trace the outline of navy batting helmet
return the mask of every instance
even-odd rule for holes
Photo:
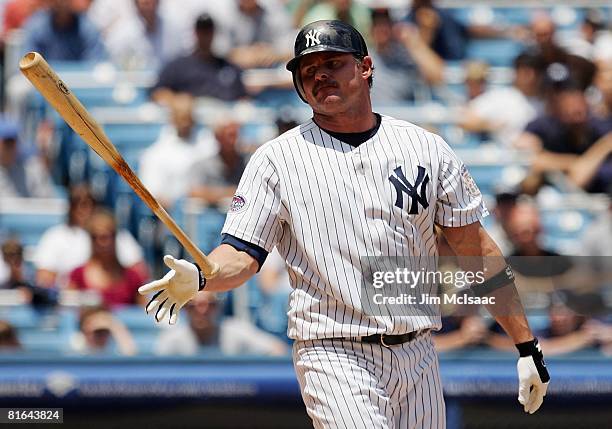
[[[301,29],[296,38],[294,50],[294,58],[289,61],[286,66],[287,70],[291,71],[293,75],[293,81],[297,91],[302,100],[306,102],[302,89],[298,71],[297,71],[301,58],[308,54],[316,52],[335,52],[350,53],[360,59],[368,55],[367,47],[364,39],[360,33],[350,25],[344,22],[336,20],[320,20],[306,25]]]

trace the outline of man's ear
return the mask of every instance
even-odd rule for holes
[[[361,72],[363,79],[367,79],[372,75],[373,71],[373,65],[372,58],[369,56],[365,56],[361,62]]]

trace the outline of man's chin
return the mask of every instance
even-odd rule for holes
[[[317,97],[317,105],[315,110],[321,110],[326,112],[331,109],[331,110],[335,110],[335,108],[341,106],[342,102],[342,98],[333,94],[325,95]]]

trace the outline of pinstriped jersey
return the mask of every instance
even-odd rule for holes
[[[377,333],[400,334],[426,328],[440,329],[440,308],[432,304],[417,311],[408,305],[389,308],[386,312],[374,311],[363,301],[364,276],[373,269],[383,269],[383,257],[401,257],[413,269],[435,270],[437,251],[434,224],[452,227],[467,225],[478,221],[488,214],[480,193],[466,168],[442,138],[408,122],[382,116],[380,127],[374,136],[356,147],[332,137],[311,120],[266,143],[255,152],[245,169],[222,231],[270,251],[276,247],[286,262],[292,288],[289,303],[288,337],[300,340],[363,336]],[[437,284],[417,284],[420,293],[437,293]]]

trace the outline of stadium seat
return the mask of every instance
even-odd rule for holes
[[[31,306],[21,305],[20,306],[0,307],[0,319],[5,320],[18,329],[33,329],[39,326],[39,322],[40,314],[35,311]]]
[[[64,337],[58,332],[50,332],[37,330],[33,329],[34,330],[18,330],[18,336],[21,344],[25,351],[31,353],[43,353],[58,354],[61,352],[65,352],[66,348],[66,342]]]
[[[581,238],[585,230],[595,217],[595,213],[589,211],[586,207],[585,209],[562,209],[542,210],[541,213],[544,233],[543,241],[545,246],[560,253],[567,254],[579,254]]]
[[[60,312],[52,310],[46,310],[40,311],[35,309],[28,305],[8,307],[0,307],[0,319],[6,320],[14,326],[17,332],[18,338],[25,352],[30,353],[46,353],[57,354],[64,350],[69,337],[69,332],[66,328],[65,312]],[[72,330],[76,325],[72,325]]]
[[[505,8],[494,8],[496,21],[499,19],[504,23],[512,25],[526,25],[530,22],[532,15],[532,9],[527,8],[523,7],[509,7]]]
[[[186,232],[190,237],[195,238],[196,245],[206,254],[213,250],[220,242],[220,234],[225,218],[225,213],[218,210],[207,207],[197,200],[191,199],[185,199],[182,205],[182,210],[184,215],[183,222]]]
[[[162,128],[162,123],[135,122],[131,123],[107,123],[103,124],[104,130],[108,137],[123,155],[124,150],[141,149],[145,149],[156,141]]]
[[[254,102],[259,106],[264,107],[280,108],[293,105],[300,105],[302,102],[293,89],[267,89],[256,95]]]
[[[511,66],[514,59],[523,49],[523,45],[512,40],[506,39],[474,39],[469,42],[467,48],[467,58],[483,61],[492,66]]]
[[[149,355],[153,354],[159,333],[159,329],[154,331],[137,331],[133,333],[134,342],[135,342],[138,349],[138,355]],[[153,324],[153,321],[149,320],[149,324]]]
[[[7,198],[6,198],[0,201],[0,230],[5,236],[9,236],[13,235],[17,236],[24,246],[33,246],[37,244],[42,234],[50,227],[65,222],[66,201],[62,199]]]
[[[114,86],[108,86],[105,87],[77,88],[74,92],[84,106],[88,108],[119,105],[136,106],[146,101],[147,101],[148,96],[145,90],[141,88],[134,88],[132,93],[129,97],[121,96]]]
[[[146,314],[143,307],[137,305],[135,306],[127,306],[115,309],[113,313],[128,329],[131,333],[135,334],[137,332],[153,332],[157,334],[159,330],[158,326],[154,322],[151,318],[151,316]]]

